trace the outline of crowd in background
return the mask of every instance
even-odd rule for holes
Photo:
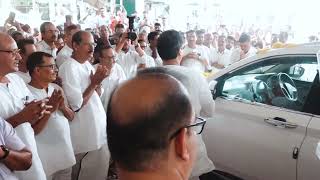
[[[10,130],[14,127],[22,141],[8,148],[15,149],[17,154],[22,153],[18,158],[20,163],[24,163],[24,167],[6,164],[8,168],[0,167],[0,175],[5,175],[9,177],[13,170],[21,170],[31,168],[25,172],[14,172],[14,176],[23,179],[37,180],[50,179],[58,180],[63,179],[89,179],[93,177],[98,180],[107,178],[108,173],[110,156],[107,144],[107,130],[106,119],[113,90],[127,80],[134,82],[134,78],[143,85],[143,78],[139,80],[139,72],[158,67],[166,67],[174,74],[182,72],[187,80],[180,81],[194,84],[184,84],[191,96],[192,113],[188,104],[184,101],[189,116],[213,116],[214,104],[209,88],[202,74],[206,72],[213,73],[241,60],[254,55],[261,50],[268,48],[281,48],[289,45],[288,40],[294,35],[290,29],[276,34],[270,31],[265,32],[258,29],[250,29],[246,32],[229,31],[224,25],[220,26],[215,33],[200,29],[188,30],[187,32],[167,31],[164,22],[150,23],[146,14],[141,20],[135,19],[132,25],[125,19],[114,21],[105,16],[103,7],[96,18],[93,27],[82,29],[81,25],[73,23],[72,16],[67,16],[64,24],[59,26],[49,22],[42,23],[40,27],[31,27],[27,24],[15,21],[14,13],[10,14],[3,27],[0,36],[0,53],[4,53],[0,58],[5,60],[0,64],[1,77],[0,95],[7,98],[0,106],[0,117],[4,118],[12,126]],[[213,163],[207,156],[205,145],[200,137],[197,142],[200,149],[191,173],[191,178],[196,178],[214,169]],[[135,171],[141,170],[132,164],[127,164],[125,168]],[[113,151],[114,155],[125,162],[125,158]],[[204,125],[203,120],[188,127]],[[133,113],[130,106],[123,115]],[[114,112],[119,119],[123,118],[121,113]],[[189,159],[182,151],[181,159]],[[182,92],[185,90],[175,85],[177,90]],[[140,107],[138,103],[132,103],[132,107]],[[119,91],[122,97],[129,94]],[[317,37],[310,37],[311,41],[316,41]],[[32,152],[32,167],[30,161],[30,152]],[[131,132],[135,129],[123,128]],[[133,90],[133,94],[142,95]],[[115,95],[116,99],[124,100]],[[119,152],[124,150],[118,147]],[[186,138],[182,134],[180,138]]]

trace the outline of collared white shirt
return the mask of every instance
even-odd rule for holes
[[[0,83],[0,95],[1,99],[0,104],[0,116],[5,119],[7,119],[20,112],[25,106],[28,98],[30,102],[33,99],[31,94],[23,80],[15,74],[11,73],[5,76],[11,81],[8,84]],[[16,132],[19,137],[27,147],[27,148],[31,150],[32,154],[32,164],[31,168],[26,171],[16,171],[15,173],[19,179],[24,180],[45,180],[46,178],[41,161],[38,154],[36,143],[33,130],[30,123],[26,122],[15,127]]]
[[[115,63],[113,67],[109,76],[105,78],[102,82],[103,93],[102,93],[101,97],[100,97],[105,110],[107,110],[108,105],[111,93],[119,84],[126,80],[126,76],[121,66],[120,65]],[[97,66],[97,64],[95,67],[96,70]]]
[[[145,53],[146,59],[146,68],[155,67],[156,65],[154,59],[150,56],[146,54]]]
[[[17,135],[16,132],[10,124],[0,117],[0,145],[4,145],[5,146],[11,150],[20,151],[26,147],[25,145]],[[18,178],[14,173],[14,172],[9,169],[4,163],[0,163],[0,179],[3,180],[18,180]]]
[[[52,48],[43,40],[39,42],[36,44],[36,46],[38,51],[45,52],[52,55],[54,58],[55,59],[57,55],[57,53],[56,55],[58,49],[56,48]]]
[[[59,68],[64,62],[70,58],[73,52],[73,49],[71,48],[66,44],[59,52],[56,58],[56,64],[58,67]]]
[[[122,51],[120,53],[116,53],[116,57],[117,61],[116,62],[122,67],[124,71],[126,76],[128,79],[135,76],[137,72],[137,68],[139,64],[146,64],[147,60],[147,56],[144,54],[141,58],[137,52],[130,50],[126,53]]]
[[[157,57],[158,58],[154,59],[156,67],[157,66],[162,66],[163,64],[163,62],[161,58],[158,53],[157,51]],[[152,49],[148,46],[147,48],[146,46],[145,52],[146,54],[153,58],[152,55]]]
[[[68,103],[73,110],[76,111],[74,120],[70,122],[71,138],[75,154],[82,153],[99,149],[107,143],[106,138],[106,114],[99,96],[97,92],[93,92],[93,93],[86,105],[82,107],[83,101],[83,92],[87,89],[91,82],[90,77],[91,73],[95,71],[94,67],[87,61],[82,64],[70,57],[67,61],[60,66],[59,72],[59,76],[62,80],[62,87],[66,96]]]
[[[30,82],[31,81],[31,77],[28,71],[27,73],[26,73],[19,71],[13,73],[17,75],[26,83],[26,84]]]
[[[234,63],[240,60],[240,55],[241,49],[239,48],[235,49],[234,49],[231,55],[231,63]],[[256,55],[257,51],[257,49],[253,47],[250,47],[249,51],[246,53],[244,58],[250,57]]]
[[[195,111],[195,115],[198,116],[205,117],[210,118],[208,117],[213,117],[214,113],[215,105],[209,86],[205,78],[199,73],[189,68],[184,67],[176,65],[165,65],[164,67],[169,69],[169,74],[173,76],[179,80],[185,86],[189,93],[190,97],[191,103]],[[205,145],[200,134],[197,138],[197,146],[198,148],[196,161],[192,170],[191,177],[198,177],[203,174],[207,173],[211,171],[215,168],[213,163],[208,157]]]
[[[231,51],[230,51],[226,49],[222,52],[221,52],[217,49],[216,48],[213,52],[213,56],[212,56],[213,58],[212,63],[217,63],[224,66],[225,67],[226,67],[231,64]]]
[[[72,167],[76,162],[73,150],[70,134],[70,129],[68,121],[61,111],[57,110],[51,114],[46,126],[39,134],[35,136],[36,141],[39,155],[42,162],[43,167],[47,177],[51,175],[60,170],[63,170]],[[38,89],[32,86],[28,85],[27,86],[35,99],[39,100],[49,98],[52,94],[55,89],[62,90],[58,85],[54,84],[49,84],[48,88],[48,92],[44,89]]]
[[[190,53],[195,53],[200,55],[200,58],[206,59],[206,60],[209,65],[209,55],[208,57],[209,52],[209,48],[205,47],[207,46],[200,45],[202,46],[196,45],[196,48],[190,48],[187,44],[183,50],[183,56],[185,56]],[[205,67],[205,65],[203,63],[196,59],[186,59],[182,62],[182,66],[184,66],[200,72],[204,72],[208,67]]]

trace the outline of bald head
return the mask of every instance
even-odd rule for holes
[[[186,125],[190,124],[192,115],[192,109],[188,93],[182,84],[177,80],[171,76],[160,73],[154,73],[152,74],[142,74],[126,82],[116,89],[113,94],[108,109],[108,131],[108,141],[111,154],[115,161],[123,168],[129,171],[139,171],[151,168],[150,164],[156,159],[160,160],[163,154],[167,154],[167,149],[169,145],[170,138],[174,133],[178,129]]]
[[[138,77],[131,80],[124,84],[115,91],[112,97],[111,104],[113,108],[113,114],[118,121],[118,123],[131,123],[127,122],[138,117],[146,113],[150,114],[154,112],[160,104],[162,104],[166,101],[165,97],[167,97],[176,92],[179,93],[186,93],[185,90],[177,80],[170,76],[158,73],[160,74],[146,75],[142,75]]]
[[[8,49],[13,45],[11,44],[15,44],[16,46],[16,44],[13,38],[7,34],[5,33],[0,32],[0,47],[1,49],[5,49],[6,51],[6,47]]]

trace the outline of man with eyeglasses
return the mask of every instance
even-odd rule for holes
[[[191,101],[195,112],[196,116],[209,117],[213,117],[214,113],[215,104],[210,91],[209,86],[207,82],[203,76],[196,71],[187,67],[179,66],[183,56],[182,48],[183,44],[183,40],[179,32],[174,30],[170,30],[162,33],[158,40],[158,46],[157,46],[159,54],[163,61],[163,71],[173,76],[182,82],[185,86],[190,94]],[[206,148],[201,136],[198,136],[198,144],[199,150],[197,154],[197,159],[191,175],[192,179],[197,179],[201,175],[209,172],[213,170],[214,166],[211,160],[208,158]]]
[[[196,136],[201,133],[205,124],[205,120],[196,117],[190,101],[188,92],[182,84],[176,79],[169,75],[161,73],[142,73],[120,85],[114,92],[111,98],[107,113],[108,127],[107,131],[108,142],[111,154],[116,164],[119,180],[164,180],[188,180],[196,157],[197,145],[197,140]],[[140,101],[143,96],[144,101]]]
[[[110,157],[106,140],[106,114],[99,96],[97,92],[100,87],[101,82],[109,75],[110,71],[105,65],[99,65],[95,70],[88,60],[93,58],[93,54],[95,45],[93,37],[91,33],[84,31],[79,31],[72,36],[72,45],[73,51],[72,56],[61,65],[59,69],[59,75],[62,80],[62,87],[66,95],[69,104],[71,108],[75,113],[75,119],[70,123],[71,137],[77,164],[72,168],[72,180],[86,180],[90,179],[99,180],[105,180],[107,176],[107,171]]]
[[[95,51],[98,57],[97,61],[98,63],[93,67],[97,68],[99,65],[106,66],[110,71],[110,72],[109,76],[104,79],[101,84],[102,89],[103,87],[103,92],[101,96],[100,97],[102,102],[105,109],[106,111],[107,105],[108,105],[111,93],[118,85],[127,79],[124,72],[122,68],[119,64],[116,63],[115,54],[115,53],[111,46],[102,44],[100,44],[96,47]]]
[[[18,71],[18,64],[21,57],[15,41],[7,34],[0,33],[0,58],[1,56],[0,65],[0,95],[1,99],[0,104],[0,116],[2,117],[15,128],[18,136],[32,153],[32,165],[30,169],[26,171],[14,171],[20,180],[45,180],[46,178],[38,153],[32,126],[44,117],[45,114],[50,113],[47,109],[45,102],[41,101],[36,101],[32,99],[32,95],[26,86],[25,82],[20,77],[13,73],[14,72]]]
[[[33,126],[36,135],[35,137],[40,158],[48,180],[71,180],[72,166],[76,163],[71,140],[70,133],[70,129],[68,121],[72,121],[74,117],[74,112],[69,107],[66,101],[62,88],[52,82],[56,80],[57,74],[57,69],[54,58],[50,54],[43,52],[35,52],[28,57],[27,64],[27,68],[31,77],[31,81],[27,86],[35,99],[41,100],[42,99],[48,99],[48,104],[53,107],[48,110],[52,113],[45,116],[46,117]]]
[[[42,40],[36,44],[38,52],[39,51],[45,52],[49,54],[50,54],[55,58],[56,58],[57,52],[58,50],[55,45],[55,41],[57,41],[58,35],[59,32],[54,24],[50,22],[45,22],[41,24],[40,29]]]

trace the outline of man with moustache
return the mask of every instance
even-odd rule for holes
[[[40,29],[42,40],[36,44],[38,52],[39,51],[45,52],[49,54],[51,54],[55,59],[56,57],[57,49],[55,45],[55,41],[57,41],[59,31],[57,29],[51,22],[45,22],[41,24]]]
[[[69,108],[62,90],[58,85],[51,83],[56,80],[57,72],[55,61],[51,55],[43,52],[35,52],[29,56],[27,63],[27,67],[31,77],[31,81],[27,86],[35,99],[49,99],[48,104],[53,107],[48,110],[52,113],[50,115],[46,115],[44,119],[39,122],[34,128],[36,141],[39,155],[48,180],[71,180],[71,168],[75,163],[75,158],[71,141],[69,124],[67,120],[72,121],[74,117],[74,112]]]
[[[96,45],[91,33],[83,31],[79,31],[72,36],[72,43],[73,53],[69,59],[59,67],[59,75],[62,80],[62,86],[71,109],[75,112],[75,116],[74,121],[70,122],[71,138],[76,158],[76,164],[73,168],[72,173],[72,180],[86,180],[90,179],[99,180],[106,180],[110,155],[106,143],[106,114],[99,96],[97,92],[102,81],[109,75],[110,71],[106,66],[100,65],[96,69],[87,61],[93,58],[93,50]]]
[[[32,96],[25,83],[20,77],[13,73],[14,72],[18,71],[18,63],[21,58],[15,41],[9,36],[0,32],[0,55],[1,59],[0,64],[0,95],[1,99],[0,104],[0,116],[2,117],[15,128],[18,136],[32,153],[32,165],[30,169],[26,171],[16,171],[15,174],[22,180],[45,180],[46,178],[38,153],[34,135],[33,126],[43,119],[45,114],[50,113],[47,111],[47,107],[43,101],[33,101]]]

